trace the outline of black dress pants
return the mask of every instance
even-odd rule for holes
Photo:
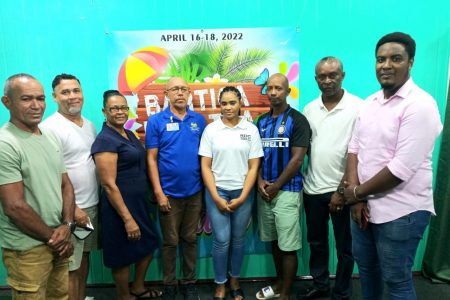
[[[314,281],[314,287],[320,290],[328,290],[330,287],[328,266],[329,262],[328,221],[331,216],[336,244],[338,262],[336,272],[336,276],[335,285],[332,292],[332,299],[348,298],[351,294],[351,277],[353,272],[354,262],[352,254],[352,242],[350,226],[350,210],[348,206],[344,206],[342,211],[335,213],[330,213],[328,205],[331,199],[333,192],[330,193],[311,195],[304,193],[304,203],[306,215],[307,231],[307,238],[311,252],[309,264],[311,275]]]

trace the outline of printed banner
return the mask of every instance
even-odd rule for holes
[[[144,143],[146,122],[152,115],[165,109],[169,104],[164,95],[165,84],[172,77],[182,77],[190,85],[191,93],[188,103],[190,109],[204,115],[208,123],[220,116],[220,106],[218,100],[221,89],[228,85],[236,86],[241,92],[243,104],[242,114],[250,120],[254,119],[260,114],[269,110],[269,103],[266,93],[266,82],[271,74],[280,73],[287,75],[291,90],[288,101],[291,106],[298,109],[298,103],[300,94],[298,85],[299,71],[299,34],[297,28],[250,28],[136,31],[116,31],[109,34],[108,42],[109,56],[109,79],[111,86],[115,87],[125,95],[130,106],[129,119],[124,127],[135,132]],[[203,214],[197,233],[203,236],[200,240],[200,258],[211,254],[211,229],[207,215]],[[247,253],[267,253],[270,248],[258,239],[256,222],[250,222],[246,247]],[[256,220],[255,212],[252,220]]]

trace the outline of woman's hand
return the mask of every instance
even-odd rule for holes
[[[138,240],[141,238],[141,234],[140,229],[138,225],[133,218],[129,219],[125,222],[125,227],[127,234],[128,240]]]
[[[233,211],[237,210],[245,201],[245,199],[244,199],[237,198],[230,200],[227,205],[230,210]]]
[[[78,225],[83,227],[90,223],[90,220],[88,214],[77,206],[75,207],[74,220],[77,225]]]
[[[230,208],[227,201],[224,199],[220,197],[218,199],[214,199],[214,201],[218,209],[223,213],[229,213],[233,212]]]

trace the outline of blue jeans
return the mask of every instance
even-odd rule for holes
[[[222,284],[227,281],[227,271],[229,265],[229,272],[232,277],[239,277],[244,254],[245,242],[247,228],[251,215],[252,206],[254,195],[253,190],[249,195],[245,202],[233,213],[222,213],[217,207],[208,190],[206,188],[205,196],[207,212],[212,228],[213,238],[212,253],[215,278],[215,283]],[[219,195],[224,199],[229,201],[240,196],[242,189],[228,191],[217,188]]]
[[[430,220],[430,212],[426,211],[417,211],[392,221],[380,224],[369,223],[367,230],[361,230],[353,220],[351,225],[353,242],[353,255],[358,265],[363,296],[363,299],[369,300],[377,300],[383,298],[383,281],[388,286],[390,300],[412,300],[416,299],[416,295],[412,277],[412,268],[418,244],[422,237],[424,231]]]

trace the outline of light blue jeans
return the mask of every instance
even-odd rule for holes
[[[389,290],[389,299],[394,300],[415,300],[416,296],[412,276],[412,268],[419,241],[422,239],[423,233],[430,220],[430,212],[426,211],[417,211],[392,221],[380,224],[369,223],[367,230],[361,230],[355,222],[351,220],[351,224],[353,243],[353,255],[358,265],[363,296],[364,300],[379,300],[383,299],[383,283],[386,283]]]
[[[251,215],[254,191],[251,192],[246,200],[237,210],[232,213],[223,213],[217,207],[208,190],[206,189],[205,194],[205,198],[208,216],[212,227],[213,239],[212,249],[213,265],[215,276],[215,283],[222,284],[227,281],[227,269],[231,277],[239,277],[244,254],[245,242],[247,228]],[[217,188],[219,195],[224,199],[229,201],[240,196],[242,189],[229,191]]]

